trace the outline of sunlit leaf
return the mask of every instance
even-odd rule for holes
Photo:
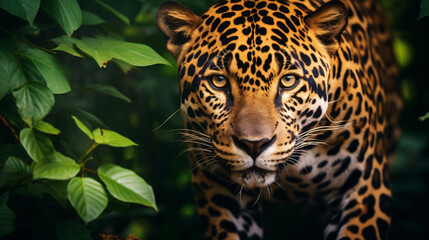
[[[85,177],[86,178],[76,177],[71,179],[67,186],[68,198],[73,207],[74,207],[79,215],[85,222],[89,222],[97,218],[103,211],[107,205],[108,199],[103,187],[100,183],[91,178]]]
[[[134,66],[147,66],[157,64],[164,64],[169,65],[169,63],[151,48],[143,44],[133,43],[115,39],[104,36],[98,36],[94,38],[82,38],[82,40],[76,40],[75,44],[80,50],[84,52],[91,57],[97,62],[100,67],[106,67],[106,66],[110,60],[115,59],[125,62]]]
[[[45,80],[48,88],[55,94],[60,94],[68,92],[71,90],[62,67],[52,55],[36,48],[30,47],[19,49],[18,54],[32,61]]]
[[[93,114],[87,111],[80,109],[76,108],[69,112],[78,117],[82,120],[85,120],[91,124],[91,125],[108,129],[109,127],[104,124],[100,119]]]
[[[56,235],[58,240],[94,240],[91,236],[91,232],[84,226],[76,221],[75,221],[68,219],[61,219],[56,225]]]
[[[126,96],[120,92],[115,88],[113,86],[102,84],[89,84],[91,85],[86,85],[82,88],[84,89],[100,93],[115,97],[126,101],[129,102],[131,102],[131,100]]]
[[[71,38],[67,36],[63,35],[65,36],[61,36],[50,40],[52,41],[58,45],[57,47],[52,50],[54,50],[66,52],[74,56],[79,57],[85,57],[83,53],[74,45],[77,39]]]
[[[28,154],[33,160],[37,162],[41,161],[45,157],[49,156],[55,152],[55,150],[51,141],[47,136],[32,129],[30,128],[26,128],[20,131],[20,139],[22,144],[24,148]]]
[[[74,120],[76,124],[82,132],[84,132],[91,140],[95,138],[94,137],[92,133],[79,119],[74,116],[71,117],[74,119]]]
[[[155,199],[153,192],[152,187],[148,184],[140,177],[136,173],[132,171],[118,166],[113,164],[104,164],[98,168],[98,175],[102,181],[106,184],[108,190],[112,195],[114,197],[122,201],[127,202],[140,204],[151,207],[157,210]]]
[[[52,92],[46,87],[40,84],[32,82],[25,83],[21,88],[14,91],[13,92],[16,102],[20,116],[27,122],[37,121],[42,119],[49,113],[51,109],[54,104],[54,98]]]
[[[7,192],[0,196],[0,237],[12,232],[15,230],[14,223],[15,219],[15,215],[12,210],[11,210],[7,204],[9,197],[9,192]]]
[[[80,165],[79,165],[72,159],[59,153],[60,152],[56,152],[45,158],[44,158],[35,165],[33,173],[34,179],[42,179],[65,180],[69,179],[73,177],[78,173],[80,169]]]
[[[103,144],[115,147],[123,147],[136,146],[138,145],[129,139],[115,132],[114,131],[97,128],[92,133],[94,137],[94,141],[99,144]]]
[[[40,4],[40,0],[1,0],[0,3],[0,8],[1,8],[16,16],[17,16],[27,21],[31,24],[32,24],[34,20],[39,9]]]
[[[73,32],[81,26],[82,20],[82,14],[79,5],[76,0],[44,0],[42,3],[42,8],[55,19],[68,36],[71,36]]]
[[[82,10],[82,25],[96,25],[104,23],[105,21],[95,14],[87,11]]]
[[[48,133],[46,134],[58,135],[61,131],[50,124],[50,123],[41,120],[37,122],[32,126],[36,129],[41,132]]]
[[[119,18],[122,21],[127,24],[130,24],[128,17],[117,11],[113,8],[108,5],[102,1],[100,0],[93,0],[101,6],[108,11],[109,11]]]
[[[11,186],[15,185],[21,181],[26,178],[30,178],[31,176],[30,166],[29,166],[20,159],[13,156],[10,156],[5,162],[3,167],[0,172],[0,187],[4,186],[5,185]]]

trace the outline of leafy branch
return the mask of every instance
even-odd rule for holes
[[[93,59],[99,68],[105,68],[112,60],[123,68],[142,67],[157,64],[170,65],[167,61],[147,45],[125,41],[111,37],[109,30],[103,29],[106,35],[84,36],[86,30],[80,31],[84,24],[90,25],[94,28],[106,22],[94,13],[82,9],[77,0],[16,0],[12,1],[0,1],[0,8],[9,13],[6,17],[8,22],[13,22],[20,18],[27,22],[26,26],[18,28],[13,25],[0,27],[0,31],[6,37],[0,38],[0,102],[2,107],[1,122],[13,137],[18,150],[8,155],[0,165],[0,187],[4,193],[0,198],[0,211],[2,212],[0,238],[16,230],[14,225],[15,215],[8,205],[15,201],[9,199],[18,191],[26,196],[40,196],[44,193],[51,195],[65,210],[71,205],[83,221],[87,223],[100,217],[103,212],[112,211],[106,208],[112,197],[123,202],[140,204],[157,210],[153,188],[133,171],[114,164],[103,164],[95,170],[86,167],[87,163],[94,159],[92,153],[100,145],[115,147],[131,147],[138,146],[135,142],[112,130],[101,128],[92,128],[92,124],[83,124],[91,120],[99,126],[104,126],[100,120],[90,113],[77,108],[72,109],[76,114],[71,116],[69,109],[58,105],[58,95],[72,91],[69,82],[71,78],[67,74],[65,62],[57,58],[58,52],[66,53],[76,57]],[[54,107],[56,114],[64,114],[69,120],[73,119],[76,125],[89,139],[87,145],[73,152],[58,143],[72,144],[66,141],[69,132],[58,129],[55,120],[51,123],[45,120],[47,116],[54,116],[51,111]],[[129,98],[112,86],[102,84],[86,83],[79,89],[107,95],[131,102]],[[96,5],[101,6],[100,11],[110,12],[126,24],[130,24],[129,18],[100,0],[93,0]],[[43,22],[51,20],[47,25],[59,27],[38,28],[40,18]],[[30,35],[25,29],[39,29],[31,32],[31,36],[37,35],[35,42],[27,40]],[[55,42],[56,46],[53,50],[45,48],[47,41]],[[98,180],[85,176],[85,171],[98,176]],[[0,142],[0,148],[10,147],[7,143]],[[71,37],[76,31],[79,31],[80,38]],[[49,40],[44,36],[60,36]],[[78,158],[74,153],[82,153]],[[79,235],[76,239],[86,238]],[[13,128],[10,123],[15,123]]]

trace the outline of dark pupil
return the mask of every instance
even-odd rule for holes
[[[222,76],[218,76],[217,79],[217,81],[222,82],[224,79],[224,77]]]
[[[286,77],[287,81],[289,81],[293,79],[293,76],[288,76]]]

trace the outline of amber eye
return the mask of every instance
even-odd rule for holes
[[[227,78],[225,76],[219,75],[214,75],[210,77],[210,81],[212,85],[216,88],[217,88],[221,89],[226,87],[227,85]]]
[[[294,75],[293,75],[289,74],[291,75],[286,75],[282,77],[281,76],[280,82],[280,86],[285,89],[288,90],[292,89],[298,85],[299,81],[299,77]]]

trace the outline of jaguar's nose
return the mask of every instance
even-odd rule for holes
[[[271,139],[265,138],[259,140],[253,141],[245,139],[238,139],[237,137],[233,136],[233,141],[235,145],[239,148],[243,150],[252,157],[253,160],[256,160],[256,158],[275,141],[277,135],[274,135]]]

